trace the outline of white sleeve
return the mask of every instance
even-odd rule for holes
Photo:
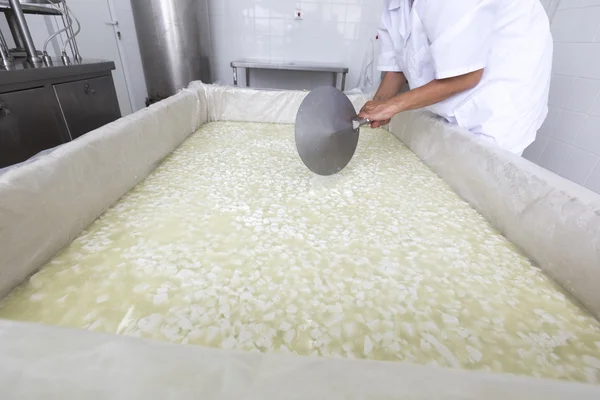
[[[437,0],[421,0],[415,6],[430,42],[430,50],[435,65],[436,79],[443,79],[457,76],[482,69],[486,66],[493,36],[498,0],[463,0],[459,1]]]
[[[380,27],[378,30],[378,35],[381,45],[381,52],[378,59],[377,70],[382,71],[389,71],[400,72],[401,68],[396,58],[397,50],[394,46],[391,36],[390,30],[392,25],[389,7],[389,0],[385,0],[384,3],[384,9],[382,14]]]

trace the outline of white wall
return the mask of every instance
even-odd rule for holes
[[[555,49],[549,106],[549,114],[534,143],[525,151],[524,156],[530,160],[592,190],[600,193],[600,0],[547,0],[543,2],[552,18],[551,26],[555,44]]]
[[[147,96],[147,89],[142,64],[138,40],[135,28],[131,4],[130,0],[109,0],[111,7],[111,11],[114,13],[113,18],[119,22],[118,29],[121,33],[121,39],[118,44],[121,50],[121,54],[124,64],[124,72],[126,76],[133,111],[139,110],[145,107],[145,103]]]
[[[209,0],[214,54],[214,74],[216,79],[227,84],[232,84],[231,61],[247,58],[271,61],[296,62],[314,62],[342,64],[350,68],[346,89],[356,87],[365,52],[370,48],[370,40],[375,38],[384,0]],[[331,84],[331,75],[308,75],[295,72],[277,73],[259,73],[251,75],[251,87],[271,87],[302,88],[309,84]],[[297,8],[303,11],[304,20],[294,20],[294,13]],[[245,85],[244,72],[240,71],[240,84]]]

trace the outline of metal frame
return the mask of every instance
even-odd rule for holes
[[[76,37],[81,29],[81,25],[72,11],[68,6],[65,0],[31,0],[33,4],[23,3],[19,0],[0,0],[0,11],[5,14],[9,27],[15,43],[16,49],[11,50],[12,54],[17,54],[24,49],[29,62],[35,67],[41,66],[42,62],[48,67],[54,64],[46,52],[46,48],[49,42],[61,33],[65,33],[67,37],[62,52],[62,60],[64,65],[71,65],[71,59],[66,52],[67,45],[70,49],[74,60],[77,64],[82,61],[77,42]],[[61,16],[64,28],[55,33],[48,38],[44,44],[42,58],[39,57],[37,50],[33,41],[24,14],[50,15]],[[77,25],[77,31],[72,27],[75,22]],[[49,6],[41,6],[35,4],[46,4]]]
[[[282,70],[295,71],[318,72],[328,72],[332,73],[333,77],[332,79],[333,87],[337,87],[338,75],[342,73],[341,86],[341,90],[345,91],[346,78],[349,68],[337,65],[329,64],[320,64],[316,63],[312,64],[296,63],[277,63],[250,61],[232,61],[230,65],[233,71],[233,84],[238,87],[238,68],[244,68],[246,76],[246,86],[249,87],[250,83],[250,69],[257,69]]]
[[[1,30],[0,31],[0,56],[2,64],[2,65],[6,70],[11,69],[14,64],[14,59],[10,55],[8,46]]]
[[[18,0],[8,0],[11,7],[14,15],[18,24],[19,32],[24,43],[25,49],[27,53],[27,57],[29,62],[36,64],[42,64],[42,59],[38,55],[28,26],[20,3]]]

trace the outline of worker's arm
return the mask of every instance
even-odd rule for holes
[[[383,101],[388,100],[398,95],[406,83],[406,78],[402,72],[393,72],[389,71],[391,72],[386,72],[378,89],[373,99],[375,101]],[[374,128],[387,124],[391,121],[387,120],[381,121],[375,121],[370,125]]]
[[[381,94],[381,100],[376,97],[371,101],[367,102],[358,115],[360,118],[367,118],[374,121],[371,126],[376,127],[386,124],[397,113],[404,111],[412,110],[429,106],[445,100],[454,95],[470,89],[476,86],[481,80],[484,70],[482,69],[473,72],[451,78],[435,80],[423,86],[392,97],[384,98],[391,92],[387,89],[383,90]],[[377,93],[381,91],[383,86],[383,81]]]
[[[399,93],[404,86],[406,82],[406,78],[402,72],[386,72],[378,89],[374,97],[374,100],[387,100],[399,94]]]

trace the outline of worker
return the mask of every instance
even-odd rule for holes
[[[371,127],[378,127],[389,123],[393,115],[404,111],[425,108],[449,122],[462,127],[484,140],[518,155],[535,139],[536,133],[547,115],[553,44],[547,16],[539,0],[385,0],[379,36],[382,45],[377,69],[386,72],[373,100],[366,103],[358,116],[372,120]],[[400,93],[407,80],[410,90]]]

